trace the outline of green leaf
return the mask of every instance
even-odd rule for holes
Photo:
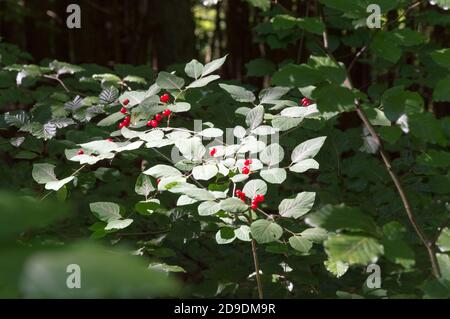
[[[252,223],[250,227],[252,236],[257,242],[261,244],[268,243],[276,241],[281,237],[283,233],[283,229],[277,224],[275,222],[261,219]]]
[[[372,234],[377,234],[377,226],[371,217],[363,213],[360,209],[349,207],[344,204],[338,205],[326,205],[318,211],[309,215],[306,219],[306,222],[313,227],[320,227],[330,231],[336,232],[341,230],[358,231],[366,232]]]
[[[252,199],[257,195],[265,195],[267,192],[267,185],[264,181],[259,179],[255,179],[250,181],[246,183],[242,191],[248,198]]]
[[[255,107],[248,112],[246,116],[246,123],[251,130],[252,130],[259,126],[263,121],[265,111],[263,106],[261,105]]]
[[[264,11],[265,11],[269,10],[271,5],[271,1],[269,0],[245,0],[248,2],[253,6],[258,8]]]
[[[346,78],[346,72],[343,66],[338,64],[329,57],[317,56],[311,56],[308,62],[308,64],[316,70],[320,72],[324,78],[328,80],[337,84],[343,83]]]
[[[124,115],[122,113],[118,112],[110,115],[105,118],[97,123],[97,126],[103,127],[110,126],[115,124],[119,121],[123,119]]]
[[[205,165],[196,166],[192,171],[193,177],[197,180],[209,180],[217,175],[219,171],[218,170],[217,165],[213,164],[203,164]]]
[[[206,152],[206,148],[205,147],[200,139],[196,137],[194,138],[176,140],[175,144],[178,149],[179,149],[181,153],[187,160],[192,161],[202,161],[204,156]]]
[[[162,89],[170,90],[174,90],[175,89],[181,91],[183,87],[185,82],[183,78],[178,77],[175,75],[164,71],[159,73],[157,78],[156,81],[157,85]]]
[[[233,229],[228,227],[224,227],[226,228],[222,228],[217,232],[215,237],[216,239],[217,244],[221,245],[226,244],[232,243],[236,238],[236,236]]]
[[[269,183],[276,184],[281,184],[286,180],[287,176],[286,170],[282,168],[273,168],[269,169],[263,170],[260,171],[260,175],[263,179]]]
[[[300,236],[293,236],[289,238],[289,244],[290,244],[292,248],[303,253],[307,253],[312,247],[312,243],[308,240]]]
[[[21,150],[14,156],[15,159],[19,159],[30,160],[37,158],[39,155],[33,152]]]
[[[262,90],[259,95],[260,103],[263,104],[274,104],[278,103],[279,99],[283,97],[285,95],[290,91],[290,88],[284,87],[271,87]]]
[[[50,190],[57,191],[59,190],[68,183],[72,181],[76,177],[72,176],[71,176],[64,179],[56,181],[52,181],[47,183],[46,182],[45,189]]]
[[[310,66],[305,64],[299,65],[292,64],[288,64],[280,69],[279,71],[275,72],[272,78],[272,84],[274,85],[290,87],[304,87],[316,84],[324,79],[321,74]]]
[[[118,230],[126,228],[133,222],[133,219],[119,219],[117,220],[113,220],[109,221],[104,229],[107,230]]]
[[[198,61],[194,59],[192,61],[187,64],[186,63],[185,72],[188,76],[197,80],[202,74],[204,68],[203,64]]]
[[[272,121],[272,126],[277,129],[281,131],[286,131],[293,128],[298,126],[303,120],[303,118],[293,118],[282,116],[276,116]]]
[[[401,57],[402,51],[398,45],[398,39],[393,33],[386,31],[378,32],[371,45],[371,49],[377,56],[386,60],[392,63],[396,63]]]
[[[289,15],[284,14],[282,15],[277,15],[273,18],[272,25],[274,29],[278,31],[281,30],[290,30],[296,27],[303,29],[308,32],[315,34],[322,35],[325,29],[325,25],[320,19],[316,17],[296,18]]]
[[[402,86],[396,86],[398,87],[391,88],[385,91],[382,97],[382,105],[383,105],[385,114],[387,118],[393,121],[397,120],[403,113],[410,114],[419,113],[423,112],[424,107],[424,103],[422,97],[416,92],[412,92],[404,90]]]
[[[443,67],[450,69],[450,48],[444,48],[446,49],[441,49],[433,51],[430,55],[433,60],[438,64]]]
[[[325,240],[327,239],[328,235],[327,231],[325,229],[319,228],[309,228],[301,232],[301,236],[304,238],[316,243],[321,243]]]
[[[175,168],[171,166],[159,164],[143,172],[143,174],[153,176],[151,177],[158,178],[164,178],[182,176],[181,172]]]
[[[450,228],[447,227],[443,229],[437,241],[437,245],[442,252],[449,252],[450,250]]]
[[[250,232],[251,232],[250,227],[246,225],[242,225],[234,231],[237,238],[242,241],[249,242],[251,241]]]
[[[339,278],[344,275],[347,271],[349,267],[349,265],[340,261],[338,261],[326,260],[324,263],[326,267],[327,270],[331,273],[337,278]]]
[[[202,73],[202,77],[203,77],[212,73],[219,69],[225,63],[227,56],[227,55],[223,57],[212,61],[204,66],[203,72]]]
[[[186,273],[186,270],[183,268],[179,266],[174,265],[170,265],[163,263],[162,263],[153,262],[149,264],[148,269],[166,273]]]
[[[421,44],[425,42],[426,38],[423,34],[417,31],[415,31],[409,28],[403,28],[405,29],[400,29],[392,31],[393,34],[397,41],[395,42],[399,45],[407,47],[412,46],[416,46]]]
[[[110,202],[96,202],[90,204],[90,209],[93,214],[99,219],[102,221],[107,222],[115,220],[121,219],[122,217],[120,213],[120,207],[118,204]]]
[[[143,77],[132,75],[127,75],[123,80],[123,82],[133,83],[142,85],[146,85],[147,83],[147,81]]]
[[[234,213],[240,213],[244,212],[249,209],[248,205],[246,204],[241,200],[237,198],[227,198],[229,199],[222,200],[220,203],[220,208],[224,211]]]
[[[140,195],[147,197],[151,192],[155,190],[151,182],[151,180],[147,175],[141,174],[140,174],[136,182],[135,188],[135,192]]]
[[[105,88],[106,86],[108,87],[112,85],[115,86],[119,86],[119,85],[122,81],[119,77],[114,74],[109,73],[105,73],[103,74],[94,74],[92,77],[93,79],[101,81],[102,84]]]
[[[255,59],[248,62],[245,66],[247,70],[247,76],[252,77],[261,77],[273,74],[276,70],[276,68],[275,64],[271,61],[266,59],[260,58],[259,59]]]
[[[198,208],[198,212],[200,216],[208,216],[213,215],[220,211],[221,209],[221,204],[213,201],[206,201],[202,203],[201,203]]]
[[[26,298],[62,298],[67,299],[124,298],[144,298],[151,297],[172,296],[176,294],[178,286],[174,280],[166,276],[162,276],[160,272],[148,269],[144,259],[131,255],[129,251],[116,250],[111,247],[106,248],[86,243],[78,243],[78,244],[59,251],[40,252],[32,256],[27,262],[24,268],[23,280],[23,293]],[[81,270],[81,287],[77,289],[68,289],[67,282],[71,279],[67,273],[68,265],[77,264]]]
[[[222,84],[223,83],[219,84],[221,88],[229,93],[233,99],[239,102],[246,102],[251,103],[255,101],[256,99],[255,95],[250,91],[249,91],[242,87],[234,85]]]
[[[438,102],[450,102],[450,89],[449,91],[450,83],[450,76],[448,76],[436,83],[436,87],[433,93],[433,101]]]
[[[301,161],[289,167],[289,170],[293,172],[300,173],[306,172],[307,171],[311,169],[319,169],[319,163],[313,159],[304,159],[306,160],[301,160]]]
[[[191,105],[189,103],[185,102],[176,102],[175,104],[171,104],[166,107],[175,113],[180,113],[189,111],[191,109]]]
[[[345,112],[353,110],[355,107],[355,96],[352,91],[344,87],[339,86],[331,84],[328,84],[323,86],[319,87],[313,91],[313,98],[316,102],[318,108],[320,112]]]
[[[153,212],[160,208],[160,201],[157,199],[151,199],[147,201],[141,201],[135,204],[135,210],[140,214],[146,216],[153,214]]]
[[[320,137],[308,140],[298,145],[293,151],[291,157],[292,162],[294,163],[298,163],[307,159],[310,159],[316,156],[320,150],[324,143],[327,137],[323,136],[321,137]]]
[[[200,132],[199,135],[210,138],[216,138],[221,136],[225,133],[220,129],[216,128],[207,128]]]
[[[203,87],[212,82],[220,78],[220,76],[216,75],[211,75],[204,77],[197,80],[193,82],[189,85],[187,87],[188,89],[192,88],[196,88]]]
[[[382,242],[383,244],[385,257],[391,261],[402,266],[406,269],[410,269],[415,265],[414,251],[402,240],[395,239],[397,240],[384,239]]]
[[[113,86],[111,86],[108,88],[103,90],[100,94],[99,99],[101,104],[109,104],[115,102],[119,97],[119,90]]]
[[[261,151],[259,157],[261,161],[261,162],[269,166],[269,167],[275,165],[279,163],[283,160],[284,156],[284,150],[279,144],[275,143],[271,144],[265,148],[262,152]]]
[[[50,164],[42,163],[44,164],[35,164],[33,165],[32,176],[35,181],[40,184],[46,184],[46,183],[58,181],[54,172],[55,166]]]
[[[83,72],[84,70],[83,68],[75,65],[63,62],[61,62],[54,60],[49,65],[50,69],[54,71],[59,75],[70,74],[74,74],[79,72]]]
[[[314,204],[315,198],[316,193],[312,192],[303,192],[298,194],[297,194],[296,198],[292,199],[285,199],[280,203],[279,208],[279,214],[284,217],[296,219],[304,215],[309,212],[312,208]]]
[[[82,149],[90,151],[99,154],[104,154],[109,153],[113,151],[117,151],[118,147],[118,145],[114,142],[109,141],[105,140],[96,140],[98,141],[87,142],[89,143],[79,144]]]
[[[335,261],[340,261],[352,265],[366,265],[370,263],[375,263],[380,255],[383,253],[383,247],[375,238],[358,235],[350,235],[339,234],[330,236],[328,240],[326,240],[324,244],[326,252],[330,258]]]

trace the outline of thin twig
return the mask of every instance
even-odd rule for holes
[[[78,169],[72,174],[69,177],[75,176],[77,174],[88,165],[86,164],[82,166]],[[45,200],[47,197],[51,195],[54,191],[51,191],[49,192],[41,198],[41,201]]]
[[[66,92],[70,93],[72,92],[58,76],[44,75],[44,79],[45,78],[57,81],[62,86]]]
[[[262,284],[260,276],[259,262],[257,254],[256,242],[255,239],[252,239],[252,250],[254,263],[256,275],[256,280],[257,282],[259,299],[264,299],[263,290]]]
[[[258,293],[259,299],[264,299],[262,283],[261,281],[260,274],[259,259],[258,261],[256,242],[254,238],[253,237],[251,242],[252,248],[252,254],[254,263],[255,271],[255,275],[257,283]],[[251,225],[253,220],[252,216],[252,212],[250,209],[248,216],[248,221]]]
[[[386,168],[395,186],[400,197],[408,218],[417,235],[427,250],[432,268],[433,275],[438,279],[441,275],[440,268],[436,257],[434,244],[427,236],[418,223],[412,210],[405,190],[399,178],[393,169],[392,164],[384,148],[381,140],[370,122],[360,106],[359,100],[355,99],[356,112],[374,140],[378,144],[381,157]],[[328,50],[327,45],[328,42],[326,30],[323,34],[324,38],[324,43],[323,45],[325,53],[336,63],[338,63],[331,52]],[[346,69],[347,74],[344,86],[350,90],[354,89],[348,69]],[[412,5],[408,11],[409,11],[420,3],[420,1]]]

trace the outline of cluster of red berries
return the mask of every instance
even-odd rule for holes
[[[241,172],[246,175],[250,174],[250,168],[249,166],[253,163],[251,159],[246,159],[244,163],[244,167],[243,167]]]
[[[163,119],[164,117],[168,117],[171,115],[172,111],[168,109],[166,109],[160,114],[156,114],[154,118],[155,119],[150,120],[147,122],[147,126],[150,127],[156,128]]]
[[[244,202],[245,202],[246,196],[246,194],[239,189],[235,191],[235,195]]]
[[[122,129],[123,127],[127,127],[130,125],[131,121],[131,118],[128,114],[119,125],[119,128]],[[121,109],[120,112],[123,114],[127,114],[128,112],[127,108],[125,106],[129,104],[129,99],[125,99],[122,103],[124,105]]]
[[[300,102],[302,106],[306,107],[314,103],[313,102],[313,101],[305,97],[306,98],[303,98]]]
[[[260,194],[257,194],[253,199],[251,203],[251,209],[253,210],[257,210],[260,203],[264,202],[265,198],[264,195]]]
[[[263,202],[264,202],[265,198],[264,195],[258,194],[253,199],[251,203],[251,209],[254,210],[258,209],[259,204]],[[235,195],[244,202],[246,201],[246,194],[240,190],[238,190],[240,189],[236,190]]]
[[[166,109],[160,114],[156,114],[154,118],[154,119],[148,121],[147,124],[148,127],[156,128],[163,119],[164,117],[168,117],[171,115],[172,111],[168,109]],[[164,93],[160,98],[160,102],[165,104],[169,102],[170,100],[170,96],[168,93]]]

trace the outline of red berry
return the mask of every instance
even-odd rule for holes
[[[244,203],[246,199],[246,197],[245,192],[244,194],[242,191],[239,197]]]
[[[301,104],[306,107],[312,104],[312,101],[311,100],[307,98],[303,98],[301,101]]]
[[[244,167],[242,170],[242,174],[248,175],[250,173],[250,169],[248,167]]]
[[[172,112],[171,110],[167,109],[163,111],[163,116],[166,117],[170,116]]]
[[[123,106],[124,104],[125,106],[129,104],[130,100],[129,102],[129,99],[125,99],[123,102]]]
[[[154,120],[150,120],[149,122],[148,120],[147,126],[155,128],[158,126],[158,121]]]
[[[265,198],[264,195],[260,194],[261,195],[256,195],[254,199],[254,201],[258,203],[263,202],[264,202]]]
[[[251,165],[253,163],[251,159],[247,159],[246,161],[245,159],[244,165],[247,166]]]
[[[243,192],[239,189],[238,188],[235,192],[235,195],[239,197],[240,197],[240,196],[242,193]]]
[[[119,129],[121,129],[126,126],[126,123],[125,122],[121,122],[119,125]]]
[[[217,152],[216,148],[214,148],[210,151],[210,155],[213,156],[217,153]]]
[[[160,101],[163,103],[168,103],[170,99],[170,95],[167,93],[163,94],[160,98]]]
[[[111,142],[113,142],[113,139],[111,138],[107,138],[106,141]]]
[[[253,210],[257,210],[258,208],[258,204],[253,202],[252,201],[251,208]]]
[[[129,124],[131,121],[131,117],[130,116],[126,116],[123,121],[124,123]]]
[[[155,120],[159,122],[160,121],[164,118],[163,117],[161,114],[156,114],[155,116]]]
[[[122,107],[120,111],[122,114],[126,114],[127,112],[127,108],[123,107]]]
[[[84,153],[84,151],[83,150],[79,150],[77,153],[77,155],[83,155]]]

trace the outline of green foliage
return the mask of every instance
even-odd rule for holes
[[[433,111],[449,100],[450,49],[441,47],[438,40],[419,30],[437,24],[448,25],[448,21],[426,6],[413,15],[421,29],[404,17],[409,1],[352,1],[322,0],[306,18],[269,1],[247,1],[261,11],[262,21],[255,29],[258,42],[269,52],[245,64],[252,85],[220,81],[220,70],[227,60],[227,56],[205,63],[194,60],[153,75],[149,67],[117,65],[112,69],[50,61],[35,64],[30,56],[12,45],[0,43],[0,106],[3,112],[0,122],[1,188],[18,192],[20,196],[0,192],[0,244],[6,254],[0,258],[6,269],[0,277],[0,295],[28,297],[145,297],[176,296],[181,273],[187,297],[255,297],[257,293],[252,249],[256,245],[265,295],[280,298],[376,297],[445,298],[450,297],[449,227],[449,117]],[[404,210],[403,201],[389,177],[397,173],[420,229],[430,240],[442,275],[432,278],[429,255]],[[75,258],[84,270],[90,284],[79,291],[65,289],[65,266]],[[382,293],[365,287],[365,266],[376,262],[382,269]],[[382,30],[366,28],[367,6],[374,3],[382,6]],[[368,68],[362,79],[371,81],[353,88],[349,84],[358,64]],[[146,123],[165,110],[173,111],[154,128]],[[366,115],[374,130],[370,131],[359,120],[355,110]],[[350,73],[349,64],[363,47],[364,52]],[[277,49],[293,50],[297,56],[286,58]],[[75,216],[67,215],[65,201],[74,205]],[[117,128],[128,114],[131,125]],[[159,99],[164,92],[171,96],[167,104]],[[255,207],[254,199],[263,194],[265,199]],[[203,119],[201,126],[193,125],[192,119]],[[272,84],[260,89],[255,83]],[[84,239],[74,244],[68,238]],[[326,46],[322,43],[324,34],[328,36]],[[378,135],[383,145],[381,158]],[[17,286],[24,277],[28,284]],[[384,165],[387,157],[393,165]],[[236,189],[246,194],[238,197]],[[302,98],[310,99],[305,107]]]

